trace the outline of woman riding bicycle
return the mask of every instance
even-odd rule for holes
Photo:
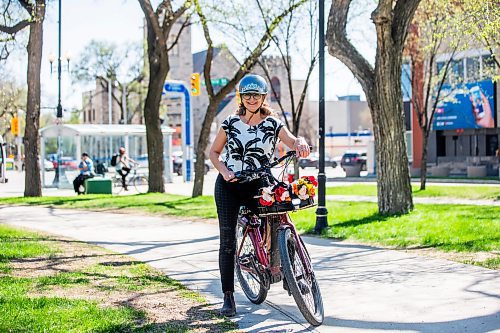
[[[210,150],[210,159],[215,167],[219,172],[215,186],[215,198],[219,222],[220,235],[219,264],[224,302],[220,313],[225,316],[234,316],[236,312],[236,306],[234,300],[234,274],[236,243],[236,226],[239,209],[243,205],[257,214],[257,201],[254,197],[264,184],[262,178],[246,183],[238,183],[234,172],[245,170],[254,170],[269,162],[274,153],[278,139],[291,149],[295,150],[298,157],[307,157],[310,152],[309,146],[304,138],[294,136],[284,125],[282,121],[272,115],[272,111],[265,102],[268,91],[267,84],[264,78],[258,75],[248,74],[238,84],[238,91],[241,98],[241,103],[235,114],[228,117],[223,121]],[[226,154],[224,161],[218,159],[225,148]]]

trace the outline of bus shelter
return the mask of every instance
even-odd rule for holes
[[[41,161],[52,161],[53,168],[42,167],[42,187],[72,188],[72,181],[77,176],[81,153],[87,152],[95,164],[104,163],[110,172],[115,168],[109,165],[113,155],[118,153],[120,147],[124,147],[130,157],[140,163],[141,168],[148,168],[148,162],[146,136],[146,125],[65,124],[48,126],[40,130]],[[172,135],[176,130],[162,125],[164,161],[164,176],[166,182],[172,182],[173,163],[172,158]]]

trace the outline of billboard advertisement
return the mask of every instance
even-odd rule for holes
[[[479,128],[493,128],[495,115],[494,104],[494,86],[492,81],[487,80],[477,82],[457,85],[453,87],[448,85],[443,86],[441,94],[443,100],[439,102],[433,120],[433,130],[449,130]]]

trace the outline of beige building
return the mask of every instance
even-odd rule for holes
[[[341,155],[346,151],[358,151],[367,152],[369,143],[372,138],[372,124],[370,112],[367,102],[359,100],[359,96],[341,96],[338,101],[325,101],[325,151],[328,156],[332,157]],[[313,145],[318,146],[318,110],[319,108],[318,101],[309,101],[309,108],[308,119],[309,127],[316,129],[316,141]]]

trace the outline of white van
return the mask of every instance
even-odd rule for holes
[[[5,183],[7,182],[6,175],[6,155],[4,142],[2,137],[0,134],[0,183]]]

